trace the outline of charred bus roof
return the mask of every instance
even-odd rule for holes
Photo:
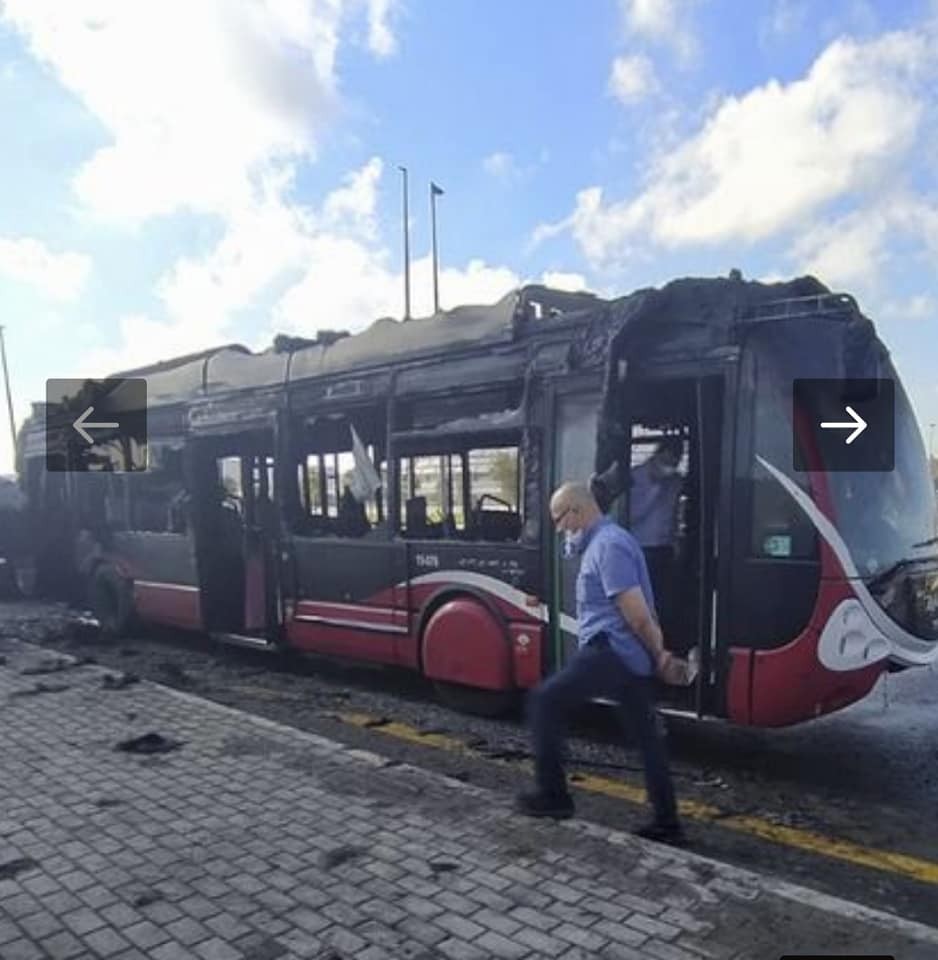
[[[588,292],[566,292],[539,285],[526,285],[490,305],[464,305],[429,316],[404,320],[381,318],[356,335],[324,330],[314,339],[280,336],[268,350],[254,354],[240,344],[231,344],[110,375],[116,377],[144,376],[148,383],[148,407],[159,419],[160,411],[220,401],[225,396],[276,392],[286,387],[313,385],[394,369],[403,373],[397,384],[407,392],[484,381],[487,376],[516,377],[532,365],[540,369],[607,367],[620,356],[702,356],[715,349],[738,342],[742,325],[824,313],[861,323],[870,337],[873,327],[860,313],[851,297],[833,293],[811,276],[773,284],[743,280],[735,270],[728,278],[682,278],[658,288],[645,288],[619,298],[605,299]],[[40,403],[25,430],[41,428]],[[330,396],[329,392],[307,390],[309,396]]]

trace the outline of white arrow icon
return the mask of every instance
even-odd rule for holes
[[[868,424],[851,406],[846,406],[845,409],[848,415],[852,417],[852,421],[846,422],[823,422],[819,425],[824,429],[851,429],[853,432],[846,439],[846,444],[849,445],[867,428]]]
[[[94,440],[85,428],[91,429],[98,428],[119,428],[118,422],[89,422],[85,420],[93,411],[93,406],[89,406],[73,423],[73,426],[88,444],[93,444]]]

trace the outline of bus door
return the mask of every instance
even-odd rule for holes
[[[601,399],[598,382],[579,385],[570,391],[558,392],[555,396],[554,420],[555,424],[551,491],[565,481],[586,482],[593,471],[595,458],[597,423]],[[554,538],[554,549],[547,552],[552,566],[551,581],[552,585],[551,608],[553,612],[553,639],[551,659],[555,669],[559,669],[577,647],[575,586],[579,568],[579,560],[577,556],[563,557],[563,539],[553,534],[547,516],[548,534]]]
[[[198,487],[197,552],[208,629],[229,639],[264,646],[277,639],[279,623],[279,583],[277,559],[279,555],[279,523],[275,500],[275,462],[272,454],[273,443],[258,441],[238,444],[241,448],[204,449],[201,453]]]
[[[702,714],[712,712],[712,694],[718,665],[716,638],[720,574],[721,511],[726,505],[720,496],[725,392],[723,372],[691,376],[682,370],[626,382],[623,415],[628,427],[623,436],[628,447],[618,455],[619,468],[612,511],[618,521],[628,528],[643,546],[667,649],[682,657],[697,647],[702,665],[694,688],[665,687],[661,695],[675,706]]]

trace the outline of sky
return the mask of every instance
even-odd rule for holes
[[[46,377],[98,376],[228,342],[263,350],[278,332],[314,336],[318,328],[360,330],[378,317],[403,314],[400,165],[409,167],[413,313],[429,314],[432,303],[428,183],[439,183],[440,304],[494,301],[526,281],[617,295],[686,275],[725,275],[735,267],[748,278],[777,279],[811,273],[832,288],[853,293],[891,351],[927,439],[938,408],[938,0],[761,0],[557,0],[160,0],[0,0],[0,302],[17,422],[43,397]],[[0,432],[0,473],[13,470],[5,414]]]

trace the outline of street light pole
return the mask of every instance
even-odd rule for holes
[[[0,323],[0,359],[2,363],[5,384],[5,388],[12,448],[15,458],[16,444],[16,431],[11,392],[4,337],[3,335],[4,327]]]
[[[432,262],[433,280],[434,314],[439,312],[438,258],[436,214],[436,197],[444,194],[443,190],[431,181],[430,186],[431,219],[432,237]]]
[[[409,320],[411,316],[410,283],[409,223],[408,204],[408,172],[406,167],[399,166],[402,176],[403,206],[403,238],[404,260],[404,288],[405,300],[404,319]]]
[[[932,460],[935,458],[934,445],[934,438],[936,427],[936,422],[929,423],[929,432],[928,451],[929,459]]]

